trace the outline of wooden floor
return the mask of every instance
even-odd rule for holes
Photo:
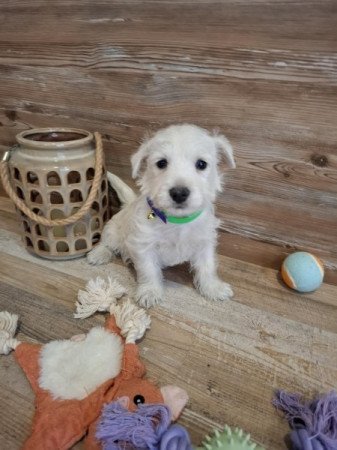
[[[287,426],[270,406],[274,388],[283,388],[311,395],[337,386],[337,0],[123,0],[74,1],[14,0],[0,4],[0,153],[13,144],[17,133],[28,128],[46,126],[72,126],[102,132],[108,168],[131,184],[129,159],[145,133],[171,123],[192,122],[211,129],[217,127],[229,137],[235,149],[238,170],[228,172],[226,187],[217,204],[217,212],[222,221],[219,243],[221,276],[234,286],[235,300],[223,304],[207,303],[192,289],[186,267],[167,271],[167,303],[152,311],[153,325],[140,347],[150,375],[161,384],[175,382],[188,390],[191,399],[181,421],[190,431],[196,444],[214,425],[240,425],[269,450],[282,450]],[[97,269],[89,268],[84,259],[66,263],[51,263],[29,256],[21,246],[16,218],[8,198],[0,197],[0,308],[20,314],[21,320],[19,336],[23,339],[46,342],[51,339],[66,338],[103,320],[101,315],[82,322],[72,318],[77,291],[95,274],[113,274],[130,288],[134,288],[133,275],[119,262]],[[0,450],[17,450],[28,433],[33,412],[33,398],[28,383],[10,355],[0,359]],[[279,282],[278,269],[283,258],[295,249],[310,250],[322,258],[326,267],[326,282],[320,290],[311,295],[295,295]]]
[[[337,386],[337,286],[326,284],[316,293],[308,295],[295,295],[280,284],[276,271],[226,256],[220,256],[220,275],[234,286],[235,300],[222,303],[211,303],[204,300],[189,286],[189,276],[181,269],[170,270],[167,274],[167,301],[163,306],[152,310],[152,327],[141,344],[142,356],[148,367],[148,374],[161,384],[174,383],[183,387],[189,392],[190,401],[181,420],[188,428],[197,444],[212,427],[227,423],[242,427],[251,433],[258,442],[273,450],[284,448],[283,438],[288,428],[271,407],[271,401],[274,389],[279,388],[302,392],[308,396]],[[68,262],[49,262],[29,255],[22,247],[17,231],[16,217],[8,200],[2,198],[0,205],[1,216],[0,249],[1,267],[0,311],[4,309],[20,314],[20,339],[43,342],[66,337],[85,331],[104,319],[99,315],[81,322],[72,318],[77,291],[84,286],[88,279],[99,274],[103,276],[112,275],[126,285],[132,294],[135,285],[131,272],[118,261],[100,268],[91,269],[84,259]],[[33,396],[28,383],[11,355],[0,359],[0,449],[5,450],[17,450],[29,432],[33,411]]]

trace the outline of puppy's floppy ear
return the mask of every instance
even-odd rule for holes
[[[134,179],[138,177],[139,176],[142,163],[146,158],[147,157],[150,150],[151,139],[147,138],[140,146],[136,153],[132,155],[131,159],[132,171],[132,176]]]
[[[223,135],[221,135],[216,133],[213,137],[215,144],[219,154],[219,160],[221,160],[223,156],[226,162],[228,168],[235,168],[236,166],[235,159],[234,161],[233,149],[228,139]]]

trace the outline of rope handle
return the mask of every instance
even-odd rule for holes
[[[98,132],[94,133],[96,143],[95,162],[95,173],[89,195],[86,201],[77,212],[67,218],[51,220],[36,214],[32,211],[29,208],[17,195],[12,186],[9,179],[8,158],[8,152],[6,152],[3,160],[0,164],[0,175],[4,189],[17,208],[33,221],[39,224],[49,227],[54,226],[69,225],[81,219],[89,210],[97,194],[100,185],[103,172],[103,148],[101,136]]]

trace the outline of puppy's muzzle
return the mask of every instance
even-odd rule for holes
[[[184,203],[186,201],[190,194],[190,190],[186,187],[179,186],[175,187],[174,187],[169,190],[169,194],[172,199],[175,203],[180,204]]]

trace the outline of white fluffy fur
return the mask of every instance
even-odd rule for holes
[[[42,350],[40,360],[40,365],[41,369],[39,381],[40,386],[50,392],[54,398],[65,399],[83,399],[108,379],[116,377],[120,373],[123,349],[123,345],[120,337],[108,331],[101,327],[94,327],[81,341],[67,340],[54,341],[45,345]]]
[[[216,230],[220,221],[215,217],[213,204],[217,194],[221,189],[221,177],[218,166],[221,159],[225,160],[228,167],[235,167],[232,148],[229,142],[224,136],[210,133],[206,130],[193,125],[184,124],[171,126],[161,130],[142,144],[131,160],[133,177],[138,179],[141,192],[140,197],[134,198],[127,187],[123,188],[123,182],[110,177],[110,181],[125,202],[123,209],[110,220],[103,231],[101,243],[88,254],[88,261],[92,264],[108,263],[113,254],[120,254],[124,260],[132,260],[136,270],[138,279],[137,300],[142,306],[151,307],[163,299],[162,268],[189,261],[194,271],[194,283],[204,297],[215,300],[225,300],[233,295],[230,286],[217,277],[215,249],[217,237]],[[203,212],[195,221],[185,224],[165,224],[158,218],[151,220],[147,218],[149,210],[146,200],[147,196],[151,198],[157,208],[164,210],[170,215],[186,216],[202,208]],[[169,190],[177,186],[185,186],[191,191],[190,195],[183,205],[176,205],[169,194]],[[197,170],[195,165],[198,158],[206,161],[208,165],[205,171]],[[155,164],[164,158],[168,160],[168,167],[161,170]],[[145,164],[145,171],[140,170]]]

